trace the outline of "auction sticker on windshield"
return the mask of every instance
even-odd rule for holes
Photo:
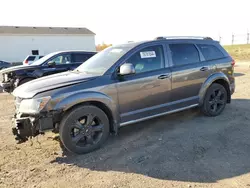
[[[155,51],[143,51],[145,52],[140,52],[141,59],[142,58],[152,58],[156,57],[156,55]]]

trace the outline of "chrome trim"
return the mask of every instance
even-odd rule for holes
[[[137,123],[143,121],[157,117],[169,114],[181,111],[191,108],[198,106],[200,104],[196,104],[192,105],[185,107],[177,109],[170,111],[169,111],[162,113],[151,116],[146,117],[139,119],[133,120],[126,122],[120,124],[120,127],[125,126],[131,124]]]

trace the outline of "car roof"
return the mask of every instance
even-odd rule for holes
[[[84,53],[98,53],[95,51],[90,51],[76,50],[66,50],[68,51],[64,50],[66,51],[56,51],[49,54],[53,54],[52,53],[55,55],[61,53],[69,53],[67,52],[75,53],[79,52]],[[43,56],[47,56],[45,55],[28,55],[26,58],[34,56],[36,57],[37,56],[41,56],[39,57]]]
[[[124,47],[133,48],[140,45],[145,44],[155,44],[163,42],[173,43],[178,42],[192,43],[209,44],[214,44],[219,43],[218,41],[211,39],[203,39],[187,38],[171,38],[169,39],[165,38],[162,38],[158,39],[144,41],[132,42],[129,42],[124,44],[120,44],[113,46],[118,48],[120,47]]]
[[[67,50],[63,51],[57,51],[53,52],[56,54],[57,53],[63,53],[72,52],[72,53],[76,52],[77,54],[77,52],[86,53],[98,53],[96,51],[92,51],[78,50]]]

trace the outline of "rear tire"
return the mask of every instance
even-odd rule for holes
[[[64,147],[69,151],[73,153],[80,154],[88,153],[97,149],[101,147],[107,139],[110,131],[109,120],[106,114],[99,108],[95,106],[91,105],[84,105],[75,108],[65,115],[61,121],[59,129],[60,139]]]
[[[227,92],[225,88],[220,84],[214,83],[209,87],[207,91],[204,99],[203,104],[201,107],[201,111],[207,116],[217,116],[221,114],[225,107],[227,102]]]

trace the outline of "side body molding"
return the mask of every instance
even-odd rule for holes
[[[230,84],[228,77],[223,73],[221,72],[217,72],[219,73],[215,73],[208,77],[207,79],[203,84],[200,90],[199,95],[199,105],[202,105],[203,103],[204,98],[208,88],[212,85],[211,84],[217,80],[223,80],[227,83],[228,89]]]

